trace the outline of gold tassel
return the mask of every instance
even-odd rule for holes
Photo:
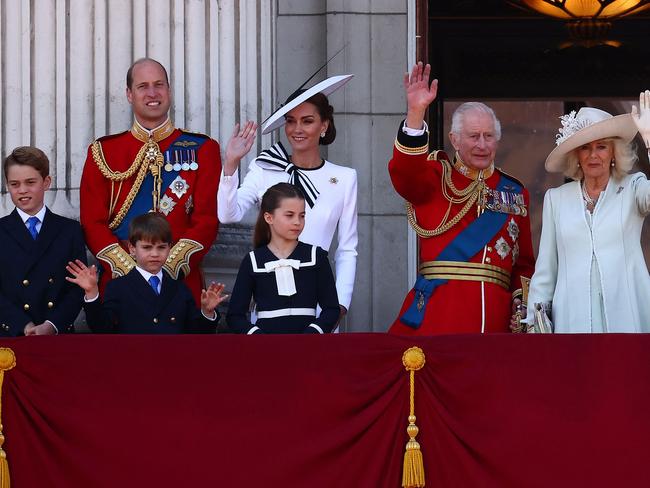
[[[11,349],[2,347],[0,350],[0,488],[10,488],[10,479],[9,468],[6,453],[2,448],[5,439],[2,431],[1,406],[1,399],[2,385],[4,377],[4,372],[13,368],[16,364],[15,354]]]
[[[409,424],[407,428],[407,432],[409,436],[404,457],[402,484],[402,488],[421,488],[425,486],[425,476],[423,462],[423,458],[419,443],[415,439],[419,431],[415,423],[416,419],[415,412],[415,371],[422,369],[425,363],[425,356],[423,350],[418,347],[412,347],[404,352],[402,360],[404,365],[410,376],[410,411],[408,419]]]

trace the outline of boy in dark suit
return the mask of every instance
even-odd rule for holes
[[[11,198],[16,208],[7,216],[0,219],[0,242],[2,246],[0,257],[0,336],[39,335],[53,335],[59,333],[73,332],[73,324],[82,306],[82,291],[65,280],[66,264],[73,259],[85,263],[85,246],[81,229],[77,221],[54,214],[44,204],[44,193],[50,188],[49,160],[42,151],[34,147],[17,147],[4,161],[3,170]]]
[[[227,296],[222,294],[225,285],[213,283],[201,292],[201,312],[197,309],[192,295],[187,285],[170,277],[162,268],[170,254],[172,243],[171,227],[166,219],[159,213],[146,213],[131,220],[129,227],[129,250],[137,265],[125,275],[108,282],[102,301],[99,299],[96,266],[87,267],[81,262],[68,263],[67,269],[73,277],[67,280],[75,283],[85,291],[84,306],[89,327],[95,332],[108,333],[156,334],[183,333],[201,333],[214,332],[219,316],[215,309]]]

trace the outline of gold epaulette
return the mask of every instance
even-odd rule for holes
[[[104,248],[97,253],[97,258],[101,260],[109,265],[112,273],[112,277],[114,278],[125,275],[134,268],[136,264],[132,257],[118,244],[114,243]]]
[[[191,271],[189,263],[191,255],[205,248],[203,245],[196,241],[189,239],[181,238],[172,248],[170,254],[163,267],[174,279],[179,279],[183,276],[187,276]]]
[[[182,131],[181,132],[202,138],[209,139],[210,139],[210,136],[206,134],[202,133],[196,132],[186,129],[182,128],[184,129],[178,129]]]

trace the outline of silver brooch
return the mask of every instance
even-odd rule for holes
[[[329,180],[330,183],[332,184],[336,184],[338,183],[338,179],[335,177],[331,177]]]

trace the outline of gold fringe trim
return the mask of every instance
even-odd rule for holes
[[[425,486],[425,475],[423,462],[423,458],[419,443],[415,439],[419,431],[415,423],[416,419],[415,412],[415,386],[414,381],[415,375],[415,371],[422,369],[425,363],[425,356],[423,350],[418,347],[412,347],[404,352],[402,360],[404,366],[409,373],[410,387],[410,408],[409,412],[407,432],[409,436],[409,440],[406,445],[403,467],[402,488],[421,488]]]
[[[6,452],[2,449],[5,439],[2,431],[1,412],[1,397],[2,385],[4,378],[4,372],[14,368],[16,364],[16,360],[14,352],[11,349],[2,347],[0,350],[0,488],[10,488],[10,475]]]

